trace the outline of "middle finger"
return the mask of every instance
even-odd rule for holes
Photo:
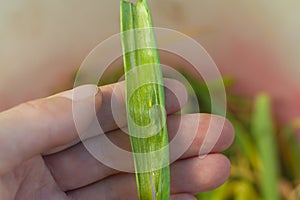
[[[45,161],[57,182],[63,191],[72,190],[92,183],[114,174],[118,173],[120,172],[103,164],[94,158],[86,149],[82,143],[81,143],[65,151],[45,157]],[[170,116],[167,121],[170,138],[172,138],[177,134],[180,136],[179,140],[183,141],[187,138],[189,138],[189,134],[193,134],[192,126],[189,125],[199,121],[199,125],[197,129],[196,135],[189,148],[183,154],[180,159],[197,156],[199,154],[199,150],[202,145],[207,146],[213,146],[211,148],[213,152],[219,152],[224,150],[229,147],[233,139],[233,129],[230,123],[226,120],[218,141],[207,140],[206,144],[202,144],[205,136],[213,133],[207,132],[209,125],[216,127],[223,126],[221,117],[205,114],[191,114],[182,116],[176,115]],[[124,133],[120,130],[116,130],[105,135],[107,136],[102,135],[95,138],[91,141],[96,143],[103,139],[102,137],[107,137],[119,147],[130,151],[130,143],[128,135]],[[179,120],[182,120],[182,126],[179,131],[183,133],[178,133],[177,126],[179,124]],[[171,158],[176,149],[170,149]]]

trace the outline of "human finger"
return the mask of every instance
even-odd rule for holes
[[[92,112],[93,111],[100,108],[102,96],[96,85],[84,85],[69,91],[64,92],[54,96],[27,102],[1,113],[0,114],[0,175],[13,168],[22,162],[36,155],[55,147],[66,144],[73,141],[77,136],[72,113],[72,102],[77,105],[82,114],[81,117],[81,128],[87,128],[93,117]],[[76,90],[76,97],[73,96]]]
[[[126,126],[127,123],[126,116],[125,81],[117,83],[103,86],[102,85],[101,90],[103,94],[103,98],[101,110],[98,113],[98,120],[102,130],[106,132],[118,129],[118,128]],[[186,104],[187,100],[187,92],[183,84],[176,80],[164,78],[164,93],[165,97],[166,113],[170,114],[174,113],[178,111]]]
[[[183,193],[193,195],[206,191],[214,189],[224,183],[230,173],[230,162],[225,156],[218,154],[211,154],[203,159],[197,157],[175,162],[171,167],[171,195],[177,195],[173,198],[180,197],[178,195]],[[128,174],[120,173],[122,174],[117,174],[108,178],[88,186],[71,191],[67,193],[72,199],[99,199],[99,197],[106,199],[138,199],[135,178],[135,174]]]
[[[178,141],[183,142],[176,144],[170,148],[171,157],[174,157],[174,153],[177,153],[179,148],[183,148],[184,151],[181,154],[180,159],[184,159],[197,156],[203,156],[202,152],[200,151],[201,147],[207,146],[209,147],[201,149],[210,149],[214,152],[220,152],[228,148],[232,143],[234,136],[234,131],[232,126],[228,120],[218,116],[206,114],[188,114],[186,115],[172,115],[167,118],[168,127],[170,138],[171,139],[178,135]],[[65,151],[45,157],[45,161],[57,182],[63,190],[69,190],[79,188],[120,172],[119,171],[108,166],[94,158],[82,143],[81,143]],[[128,151],[131,151],[130,143],[128,135],[124,133],[120,130],[116,130],[94,138],[89,139],[87,145],[101,145],[103,138],[107,137],[118,147]],[[133,161],[131,157],[124,161],[124,158],[118,154],[111,157],[107,156],[107,160],[120,160],[123,164],[127,163],[132,164]],[[217,141],[207,139],[205,143],[203,143],[205,136],[208,138],[212,135],[218,134],[213,132],[216,128],[221,128],[221,133]],[[111,153],[111,149],[107,149],[107,155]],[[190,124],[194,124],[197,123],[196,129]],[[187,144],[190,145],[185,148],[181,147]],[[186,138],[189,138],[193,141],[186,141]],[[181,123],[181,128],[176,127]],[[83,173],[81,170],[88,169]],[[208,131],[210,126],[212,131]],[[77,177],[73,175],[77,173]],[[223,124],[223,119],[226,122]]]
[[[116,83],[102,86],[101,85],[100,89],[102,93],[102,105],[97,115],[98,116],[98,120],[93,121],[91,127],[98,127],[91,131],[87,134],[79,131],[80,138],[78,138],[74,141],[65,145],[56,148],[44,153],[44,155],[50,155],[68,148],[80,142],[80,140],[85,140],[92,137],[111,131],[116,130],[121,127],[121,129],[125,127],[127,122],[126,117],[125,92],[125,82],[124,81]],[[187,100],[187,92],[183,84],[178,81],[173,79],[169,79],[165,78],[164,81],[166,108],[166,113],[170,114],[174,113],[178,111],[186,104]],[[80,108],[78,112],[77,107],[73,106],[73,115],[75,122],[81,121],[77,118],[82,117]],[[98,128],[99,124],[101,129],[100,131]]]

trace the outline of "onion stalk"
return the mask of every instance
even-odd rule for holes
[[[151,14],[147,0],[138,0],[135,4],[122,0],[120,2],[120,10],[122,39],[123,57],[125,73],[126,91],[126,108],[128,125],[128,129],[130,136],[131,145],[134,157],[134,162],[139,199],[142,200],[165,200],[170,199],[170,178],[169,161],[168,138],[166,123],[166,117],[164,91],[161,67],[153,27]]]

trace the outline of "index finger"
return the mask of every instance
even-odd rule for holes
[[[103,131],[106,132],[118,129],[118,128],[126,126],[127,122],[126,118],[125,87],[125,81],[117,83],[100,87],[103,95],[102,103],[102,107],[98,113],[98,121]],[[187,92],[184,85],[178,81],[173,79],[168,79],[164,78],[164,87],[166,110],[166,114],[172,114],[178,112],[186,104],[187,100]]]
[[[101,128],[101,132],[97,131],[93,131],[88,134],[79,132],[80,138],[77,138],[76,140],[64,145],[55,148],[50,150],[42,155],[47,155],[56,153],[63,150],[75,145],[81,141],[98,135],[125,127],[127,123],[126,115],[125,90],[125,82],[123,81],[118,83],[102,86],[101,85],[100,89],[102,96],[102,103],[101,107],[98,111],[97,115],[97,119],[91,124],[91,127],[99,124]],[[187,100],[187,92],[184,85],[178,81],[173,79],[165,79],[164,80],[166,111],[167,114],[172,114],[178,111],[186,104]],[[73,117],[81,116],[82,114],[73,109]],[[81,121],[76,119],[73,121]]]

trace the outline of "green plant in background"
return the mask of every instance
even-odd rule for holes
[[[121,0],[121,25],[122,37],[123,57],[125,70],[126,90],[126,106],[128,126],[131,144],[134,155],[134,160],[139,199],[144,200],[150,200],[154,199],[161,200],[166,200],[170,199],[170,183],[169,160],[168,137],[166,125],[166,119],[164,93],[163,83],[159,57],[155,39],[150,11],[146,0],[140,0],[135,4]]]
[[[283,199],[296,200],[300,199],[300,149],[296,139],[292,127],[275,128],[274,122],[272,114],[270,98],[267,94],[258,94],[253,102],[249,99],[233,95],[230,91],[230,86],[235,82],[225,77],[224,83],[227,88],[228,102],[228,108],[227,117],[232,123],[235,129],[236,135],[235,141],[231,148],[224,153],[228,156],[232,164],[232,172],[230,178],[226,183],[216,190],[202,193],[196,196],[198,199],[209,200],[269,200]],[[202,111],[211,112],[210,97],[206,86],[204,82],[189,75],[185,74],[186,77],[190,82],[195,91]]]
[[[263,199],[268,200],[279,200],[279,168],[277,148],[275,136],[275,132],[273,122],[269,97],[265,94],[261,94],[257,96],[255,101],[252,120],[251,129],[252,134],[257,147],[261,163],[258,170],[259,176],[259,186],[260,186]]]

